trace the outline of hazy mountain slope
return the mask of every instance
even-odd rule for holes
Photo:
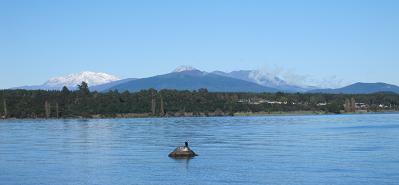
[[[279,89],[280,91],[293,92],[304,92],[310,89],[311,88],[297,86],[295,85],[291,85],[286,82],[278,77],[256,70],[240,70],[236,71],[233,71],[228,73],[220,71],[216,71],[212,72],[214,74],[234,78],[251,82],[267,87],[270,87],[275,89]]]
[[[128,78],[126,79],[125,79],[114,81],[107,83],[93,86],[89,87],[90,91],[97,91],[99,92],[106,91],[106,90],[111,88],[117,85],[125,83],[131,81],[138,79],[136,78]]]
[[[210,91],[217,92],[274,92],[278,91],[277,89],[266,87],[250,82],[218,75],[210,73],[202,72],[198,70],[189,69],[191,70],[182,70],[179,72],[174,72],[163,75],[156,76],[147,78],[139,79],[120,84],[113,87],[108,90],[116,89],[120,91],[130,91],[132,92],[152,88],[160,90],[161,89],[193,90],[197,90],[201,88],[206,88]]]
[[[314,92],[326,93],[339,94],[337,93],[352,94],[367,94],[379,92],[390,92],[399,93],[399,88],[398,86],[380,82],[378,83],[363,83],[359,82],[354,84],[340,88],[334,89],[319,89],[308,91],[309,92],[316,93]]]

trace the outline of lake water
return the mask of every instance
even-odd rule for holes
[[[115,119],[89,120],[0,120],[0,185],[44,184],[49,185],[112,184],[116,185],[139,184],[284,184],[288,185],[303,184],[327,184],[358,185],[399,184],[399,114],[367,114],[361,115],[282,116],[247,117],[183,118]],[[190,160],[176,160],[168,157],[168,153],[186,140],[190,140],[190,147],[200,155]]]

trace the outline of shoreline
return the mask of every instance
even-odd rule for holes
[[[364,115],[371,114],[399,114],[399,111],[385,111],[371,112],[362,111],[354,112],[332,113],[325,112],[319,111],[294,111],[290,112],[258,112],[254,113],[248,112],[238,112],[233,115],[211,115],[207,116],[203,115],[196,116],[191,114],[187,115],[171,116],[147,116],[149,115],[141,116],[121,116],[109,117],[94,115],[91,117],[76,117],[54,118],[1,118],[0,121],[3,120],[74,120],[79,119],[83,120],[108,119],[129,119],[136,118],[140,119],[145,118],[190,118],[221,117],[245,117],[268,116],[296,116],[319,115],[359,115],[366,114]]]

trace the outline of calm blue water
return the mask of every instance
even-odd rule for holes
[[[384,184],[399,184],[399,114],[377,114],[375,115],[345,115],[299,116],[237,117],[203,118],[127,119],[89,120],[6,120],[0,121],[0,185],[8,185],[41,184],[46,185],[113,184],[117,185],[138,184],[313,184],[371,185]],[[192,149],[200,155],[190,160],[175,160],[166,155],[180,144],[189,139]]]

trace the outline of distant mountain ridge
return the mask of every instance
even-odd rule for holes
[[[318,89],[314,87],[291,84],[278,77],[263,71],[255,70],[239,70],[230,72],[214,71],[209,73],[202,71],[190,66],[180,66],[171,72],[166,74],[153,76],[146,78],[132,78],[120,79],[113,75],[102,73],[86,71],[61,77],[56,77],[50,79],[42,85],[26,86],[18,87],[12,89],[23,89],[34,90],[38,89],[47,90],[60,90],[63,86],[67,86],[70,90],[75,90],[78,84],[84,81],[88,84],[91,91],[106,92],[112,90],[125,91],[129,91],[133,92],[150,88],[159,89],[196,90],[206,87],[209,91],[220,92],[289,92],[293,93],[297,92],[308,93],[329,93],[362,94],[366,94],[382,92],[388,92],[399,93],[399,87],[395,85],[380,82],[376,83],[357,83],[340,88],[330,89]]]
[[[276,92],[279,90],[274,88],[266,87],[254,83],[238,79],[231,78],[210,73],[200,71],[192,68],[188,68],[188,70],[174,70],[174,72],[162,75],[159,75],[147,78],[138,79],[124,83],[114,86],[108,90],[130,91],[134,92],[145,89],[153,88],[158,90],[165,89],[188,90],[197,90],[201,88],[205,88],[209,91],[216,92]]]
[[[341,93],[346,94],[368,94],[382,92],[388,92],[399,93],[399,86],[394,85],[380,82],[376,83],[363,83],[359,82],[341,88],[333,89],[317,89],[309,91],[307,92],[316,93],[326,93],[337,94]]]
[[[136,78],[125,78],[127,79],[118,80],[103,84],[92,86],[88,88],[92,91],[99,91],[97,92],[105,91],[117,85],[132,81],[138,79]]]
[[[293,85],[288,83],[282,79],[276,76],[273,76],[269,74],[262,72],[258,70],[239,70],[237,71],[233,71],[228,73],[220,71],[216,71],[212,72],[212,73],[223,76],[239,79],[258,84],[267,87],[278,89],[281,91],[288,92],[305,92],[312,89],[311,87],[302,87],[297,85]]]

